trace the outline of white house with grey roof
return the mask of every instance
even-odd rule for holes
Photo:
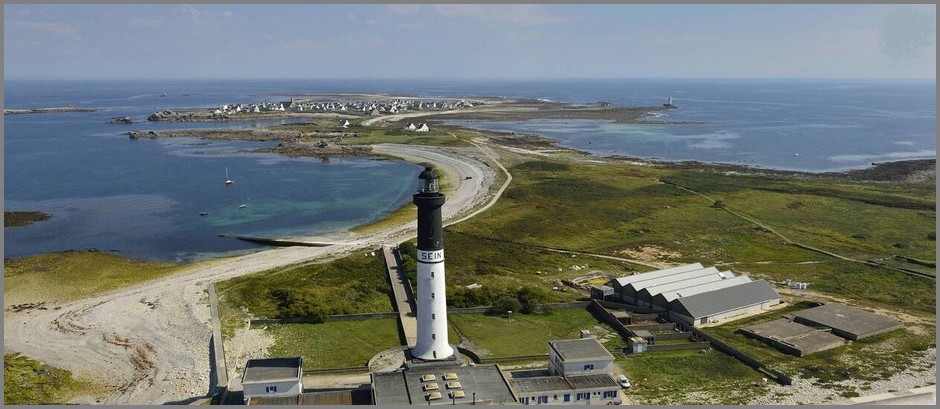
[[[252,359],[247,362],[241,378],[243,389],[244,400],[246,404],[251,398],[264,396],[271,397],[282,397],[299,396],[303,393],[302,378],[302,357],[297,357],[286,358]]]
[[[613,369],[613,356],[596,338],[590,337],[578,339],[549,341],[549,367],[544,376],[510,377],[509,382],[518,403],[526,405],[548,404],[553,405],[590,405],[620,403],[621,387],[611,373]]]
[[[678,298],[669,303],[669,318],[694,326],[719,323],[738,316],[760,311],[780,303],[780,297],[767,281],[761,280],[746,283]]]

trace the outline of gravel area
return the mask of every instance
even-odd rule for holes
[[[936,384],[936,348],[930,348],[915,360],[915,367],[930,366],[928,370],[918,371],[910,369],[899,373],[886,380],[870,382],[852,380],[848,381],[836,382],[837,388],[825,388],[815,385],[815,379],[794,377],[792,385],[786,386],[775,384],[770,386],[766,395],[748,402],[753,405],[770,404],[790,405],[807,404],[820,404],[836,402],[847,400],[838,389],[854,390],[858,392],[860,396],[869,396],[887,392],[906,391],[914,388]],[[871,389],[862,390],[862,386]]]

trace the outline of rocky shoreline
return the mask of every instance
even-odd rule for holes
[[[315,144],[300,142],[283,142],[273,147],[257,149],[251,152],[264,153],[275,153],[298,157],[314,157],[325,158],[337,156],[357,156],[373,154],[373,148],[369,145],[328,145],[319,143]]]
[[[4,227],[14,227],[25,226],[35,222],[47,221],[52,215],[36,211],[12,211],[10,212],[4,212]]]
[[[64,107],[51,107],[47,108],[19,109],[4,109],[4,115],[36,114],[49,113],[57,113],[80,112],[96,112],[99,110],[95,108]]]

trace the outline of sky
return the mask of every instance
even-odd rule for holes
[[[4,79],[173,79],[312,78],[495,78],[518,79],[580,78],[936,78],[935,5],[458,5],[415,5],[393,4],[353,5],[119,5],[56,5],[4,4]]]

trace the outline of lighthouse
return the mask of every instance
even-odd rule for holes
[[[417,193],[413,195],[413,201],[417,208],[417,335],[416,344],[412,350],[413,357],[425,360],[442,360],[450,358],[455,354],[448,342],[448,334],[445,286],[445,268],[443,248],[443,236],[441,207],[445,202],[445,196],[440,191],[439,177],[429,166],[419,176]]]

